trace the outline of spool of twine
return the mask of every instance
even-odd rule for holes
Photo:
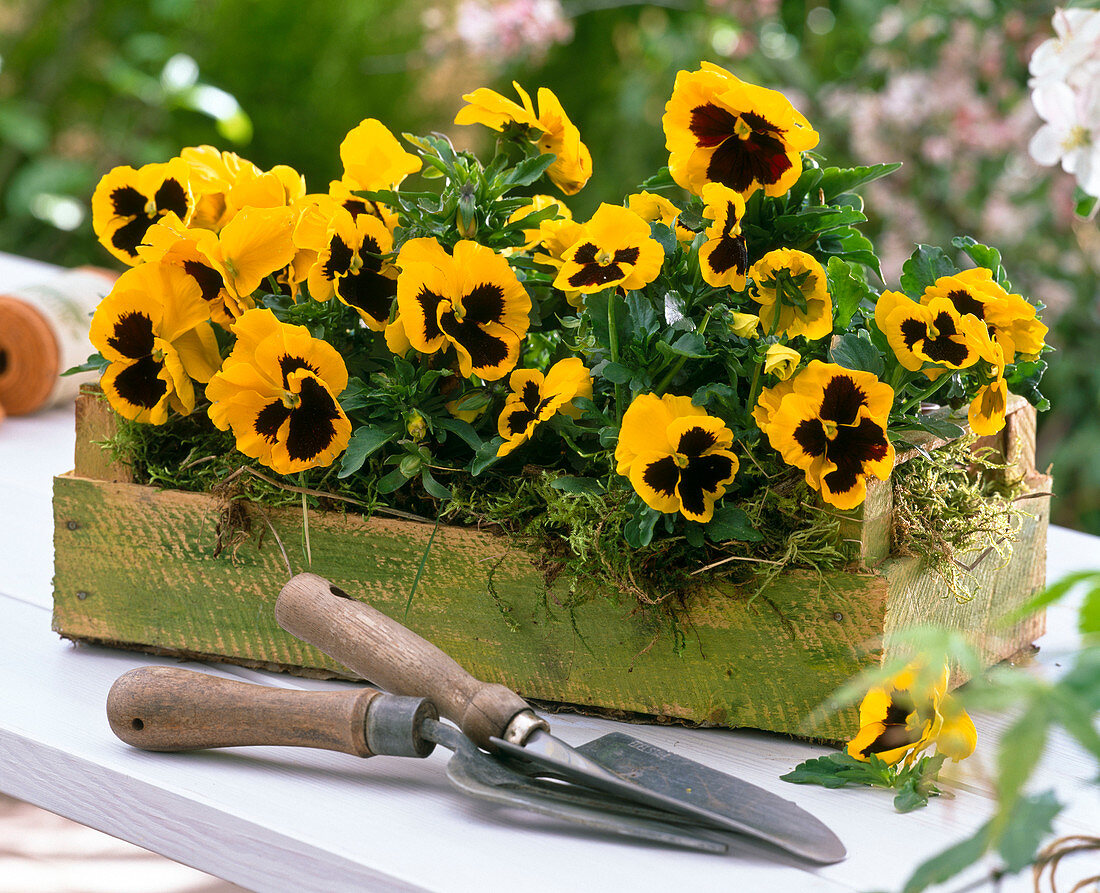
[[[62,273],[44,282],[0,294],[0,405],[10,415],[22,415],[75,399],[81,384],[95,379],[94,372],[62,377],[62,372],[85,361],[93,349],[88,339],[91,316],[102,297],[110,290],[115,274],[93,268],[82,268]]]

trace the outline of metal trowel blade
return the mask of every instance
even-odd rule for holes
[[[767,790],[623,733],[610,733],[576,748],[582,754],[617,775],[654,792],[694,806],[713,817],[718,826],[743,833],[776,845],[787,851],[819,863],[835,863],[847,857],[844,845],[828,827],[797,805]]]
[[[430,720],[425,722],[428,738],[454,751],[446,770],[447,777],[457,788],[482,800],[572,822],[594,831],[600,831],[698,851],[722,854],[728,851],[727,845],[713,837],[663,822],[660,814],[630,805],[611,802],[583,788],[542,781],[516,772],[481,751],[455,728]]]

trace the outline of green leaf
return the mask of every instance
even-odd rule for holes
[[[1100,203],[1100,198],[1090,195],[1078,186],[1075,193],[1075,213],[1078,217],[1089,219],[1094,215],[1098,203]]]
[[[7,143],[26,155],[37,155],[47,148],[50,138],[50,130],[45,119],[44,108],[34,103],[13,98],[8,98],[0,103],[0,141]]]
[[[923,790],[917,778],[910,778],[899,788],[893,802],[896,810],[901,813],[907,813],[919,808],[927,807],[929,796],[927,791]]]
[[[706,407],[713,402],[729,402],[737,399],[737,389],[723,382],[709,382],[696,390],[692,396],[692,402],[695,406]]]
[[[61,376],[66,376],[88,372],[102,373],[111,363],[98,352],[90,355],[87,360],[83,363],[68,369],[61,373]]]
[[[551,488],[567,493],[578,494],[588,493],[597,494],[603,493],[604,489],[597,479],[592,478],[567,475],[561,475],[550,482]]]
[[[609,362],[600,369],[600,375],[607,380],[617,384],[622,384],[630,381],[633,376],[633,370],[626,366],[620,363]]]
[[[504,180],[505,185],[509,187],[529,185],[537,181],[556,159],[554,154],[543,154],[538,156],[526,159],[506,174]]]
[[[342,458],[341,468],[338,474],[340,480],[348,477],[361,469],[367,458],[388,442],[394,438],[396,431],[372,426],[360,426],[352,434]]]
[[[943,883],[971,866],[983,856],[989,846],[991,823],[987,822],[970,837],[959,842],[919,865],[907,882],[901,893],[920,893],[932,885]]]
[[[675,253],[679,243],[676,234],[666,225],[658,221],[655,221],[650,224],[651,230],[651,238],[660,244],[666,256],[670,256]]]
[[[953,246],[964,251],[976,265],[990,270],[995,280],[1007,290],[1011,290],[1011,284],[1004,269],[1000,252],[996,249],[980,243],[968,236],[958,236],[952,239]]]
[[[472,476],[477,477],[498,460],[497,451],[504,442],[504,438],[498,436],[489,441],[484,442],[476,452],[468,467]]]
[[[1038,763],[1046,743],[1051,716],[1050,705],[1046,698],[1039,696],[1033,698],[1028,707],[1003,734],[997,756],[997,787],[999,808],[1010,813],[1015,807],[1021,796],[1025,784]]]
[[[695,332],[683,332],[672,343],[658,342],[656,346],[659,352],[666,356],[672,355],[698,359],[706,358],[713,355],[706,351],[706,344],[703,336]]]
[[[762,533],[753,527],[748,515],[739,507],[734,505],[723,505],[717,508],[710,522],[706,524],[705,529],[706,535],[712,542],[721,543],[733,540],[744,542],[759,542],[763,537]]]
[[[1089,570],[1071,573],[1063,577],[1056,582],[1049,585],[1027,602],[1009,615],[1005,620],[1006,625],[1014,625],[1024,618],[1059,601],[1080,584],[1087,581],[1100,587],[1100,572]]]
[[[867,371],[881,378],[885,370],[885,362],[880,352],[871,342],[867,331],[857,333],[848,333],[839,337],[829,351],[829,356],[831,361],[845,368],[860,371]]]
[[[658,170],[655,174],[643,181],[639,186],[639,190],[654,190],[675,188],[677,185],[673,179],[668,167],[664,166]]]
[[[1040,844],[1051,832],[1054,819],[1063,808],[1054,795],[1052,790],[1041,794],[1028,796],[1020,799],[1010,813],[1006,824],[997,843],[997,849],[1004,863],[1004,870],[1009,873],[1016,873],[1033,863]]]
[[[629,545],[635,548],[643,548],[651,542],[655,525],[661,517],[661,513],[645,506],[624,526],[624,535]]]
[[[421,471],[421,482],[426,492],[430,495],[438,499],[450,499],[452,494],[450,490],[435,479],[430,472],[429,468],[425,466]]]
[[[904,263],[900,280],[901,287],[906,294],[915,299],[919,299],[926,288],[932,285],[939,277],[958,273],[959,269],[941,248],[919,244],[909,259]]]
[[[395,468],[379,480],[377,487],[380,494],[387,494],[395,491],[405,484],[409,478],[400,468]]]
[[[459,437],[472,449],[476,452],[482,447],[483,441],[474,428],[467,421],[451,417],[435,417],[432,425],[453,433]],[[472,396],[481,396],[479,393]]]
[[[955,423],[942,416],[929,414],[924,416],[918,416],[912,426],[896,430],[916,430],[923,431],[935,437],[947,440],[951,440],[962,436],[964,429]]]
[[[627,314],[636,335],[642,340],[657,333],[662,326],[662,322],[656,310],[651,302],[643,293],[636,291],[630,291],[626,298]]]
[[[780,776],[781,780],[796,784],[814,784],[829,788],[838,788],[850,784],[872,784],[872,778],[869,766],[857,760],[844,752],[840,752],[805,761],[797,766],[790,773]]]
[[[829,167],[822,170],[821,175],[820,187],[824,193],[826,202],[831,202],[835,197],[868,183],[886,176],[900,168],[900,162],[848,168]]]
[[[854,274],[851,265],[841,258],[834,256],[829,258],[826,270],[829,290],[834,306],[834,329],[839,330],[847,329],[856,310],[864,299],[870,296],[870,292],[866,285]]]
[[[701,549],[705,545],[704,540],[704,532],[702,526],[696,523],[688,522],[685,526],[684,531],[685,539],[690,546],[697,549]]]

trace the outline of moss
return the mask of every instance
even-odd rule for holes
[[[893,477],[893,543],[896,554],[919,556],[943,580],[950,595],[960,601],[967,601],[972,597],[966,590],[967,567],[960,557],[980,549],[992,549],[1005,562],[1011,557],[1013,543],[1017,540],[1023,515],[1016,501],[1024,490],[1022,480],[1010,478],[1006,473],[1009,467],[997,459],[996,450],[973,448],[976,438],[970,435],[896,467]]]

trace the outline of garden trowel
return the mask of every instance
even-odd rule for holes
[[[167,752],[238,746],[299,746],[332,750],[361,757],[382,756],[427,757],[438,743],[455,752],[447,765],[447,777],[459,790],[502,806],[522,809],[579,824],[586,828],[704,852],[723,853],[729,848],[718,837],[677,825],[666,813],[633,804],[611,801],[582,787],[547,782],[518,772],[480,750],[455,727],[440,721],[434,705],[425,698],[399,696],[364,687],[351,690],[301,691],[258,685],[179,668],[148,666],[129,671],[114,682],[107,699],[107,714],[113,732],[126,743],[145,750]]]
[[[285,630],[322,650],[370,682],[398,695],[428,697],[438,708],[441,715],[455,723],[469,739],[523,774],[561,779],[627,802],[664,812],[668,819],[701,828],[737,832],[771,843],[791,853],[816,862],[831,863],[845,858],[846,850],[834,833],[799,806],[766,790],[621,733],[609,734],[576,749],[550,734],[549,727],[522,698],[504,686],[478,681],[440,650],[395,621],[318,576],[306,573],[294,577],[283,587],[276,604],[276,619]]]

